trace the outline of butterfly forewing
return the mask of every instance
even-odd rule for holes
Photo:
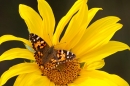
[[[42,38],[35,34],[31,33],[29,36],[29,38],[35,51],[39,51],[43,50],[46,45],[47,47],[47,44]]]

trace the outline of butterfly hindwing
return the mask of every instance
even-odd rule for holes
[[[57,55],[59,63],[60,62],[64,61],[62,62],[66,61],[69,61],[75,58],[75,54],[72,53],[72,52],[64,50],[57,50]]]

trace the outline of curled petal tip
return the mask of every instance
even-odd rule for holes
[[[22,6],[26,6],[23,4],[19,4],[19,8],[24,7]]]

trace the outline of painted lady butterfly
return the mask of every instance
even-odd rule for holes
[[[30,32],[29,38],[35,51],[34,56],[36,60],[36,62],[40,65],[38,66],[43,66],[43,68],[45,64],[49,62],[56,64],[54,65],[54,69],[55,68],[60,64],[66,63],[66,62],[71,60],[75,58],[76,57],[75,54],[72,53],[72,52],[65,50],[58,50],[54,49],[54,46],[52,46],[50,47],[42,38],[35,34],[31,33]]]

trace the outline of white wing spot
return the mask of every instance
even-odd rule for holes
[[[67,55],[69,55],[69,51],[67,51]]]
[[[38,40],[40,37],[35,38]]]
[[[69,58],[69,56],[66,57]]]
[[[61,52],[62,55],[64,53],[62,49]]]
[[[44,41],[41,41],[41,43],[44,43]]]

